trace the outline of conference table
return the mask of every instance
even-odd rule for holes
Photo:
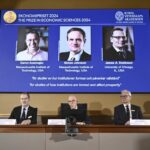
[[[80,131],[74,136],[69,136],[65,131],[65,126],[61,125],[0,125],[0,150],[70,150],[68,149],[75,150],[150,150],[150,126],[131,126],[101,125],[84,125],[72,126]]]

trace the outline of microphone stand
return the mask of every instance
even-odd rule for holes
[[[79,129],[75,127],[72,126],[76,124],[76,119],[74,117],[70,116],[71,117],[67,117],[66,120],[65,129],[65,133],[67,133],[67,135],[73,137],[77,135],[78,132],[79,134]]]

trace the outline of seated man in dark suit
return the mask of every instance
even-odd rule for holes
[[[59,58],[60,61],[87,61],[91,60],[91,55],[87,53],[83,50],[84,45],[86,41],[86,36],[84,31],[82,30],[84,29],[78,28],[70,28],[72,29],[68,30],[67,35],[67,39],[69,50],[68,52],[64,52],[60,53]]]
[[[130,123],[130,119],[142,119],[143,117],[140,107],[132,104],[130,103],[131,99],[131,92],[127,90],[123,90],[122,92],[121,90],[121,94],[120,96],[122,103],[122,104],[115,107],[114,110],[114,123],[117,125],[129,125]]]
[[[78,104],[78,102],[76,96],[72,95],[71,94],[68,98],[68,104],[66,104],[62,103],[61,108],[61,118],[65,119],[66,118],[70,118],[68,117],[72,118],[72,117],[76,119],[76,124],[80,124],[81,125],[87,123],[87,105],[85,104]]]
[[[20,98],[21,106],[18,106],[13,109],[9,118],[10,119],[16,119],[17,123],[18,124],[27,125],[32,124],[36,124],[37,122],[37,108],[34,108],[29,105],[30,97],[29,93],[22,93],[20,96]]]
[[[126,45],[127,41],[127,37],[126,37],[124,32],[122,28],[114,28],[112,31],[110,39],[110,41],[112,45],[108,49],[104,49],[104,53],[103,51],[104,56],[103,57],[104,61],[120,61],[118,60],[123,61],[133,61],[134,59],[134,55],[133,51],[134,51],[133,45],[131,46],[130,44],[132,52],[128,50],[128,46]]]

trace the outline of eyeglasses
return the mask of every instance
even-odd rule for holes
[[[126,98],[130,95],[120,95],[121,98]]]
[[[19,98],[22,100],[26,100],[30,98],[27,97],[25,98]]]
[[[117,39],[118,40],[122,39],[125,40],[127,38],[124,36],[112,36],[112,37]]]
[[[75,102],[74,98],[73,100],[68,100],[69,103],[74,102]]]

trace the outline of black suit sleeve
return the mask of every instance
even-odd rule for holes
[[[26,118],[31,120],[31,124],[36,124],[37,122],[37,108],[33,108],[29,110],[28,117],[29,118]]]
[[[16,119],[16,112],[14,108],[11,112],[10,117],[9,115],[9,119]]]
[[[115,107],[114,110],[114,123],[117,125],[124,125],[126,122],[127,121],[124,115],[123,114],[122,110],[120,110],[120,107]]]
[[[119,112],[117,108],[115,106],[114,111],[114,124],[119,125],[125,124],[124,123],[120,117],[119,116]]]
[[[13,108],[13,109],[9,117],[9,119],[16,119],[17,124],[20,123],[20,117],[21,111],[21,107],[20,106],[18,107]]]
[[[133,106],[136,107],[132,109],[134,110],[132,113],[132,119],[143,119],[143,115],[140,107],[138,106]]]
[[[141,110],[139,106],[139,110],[138,117],[139,119],[143,119],[143,115]]]

